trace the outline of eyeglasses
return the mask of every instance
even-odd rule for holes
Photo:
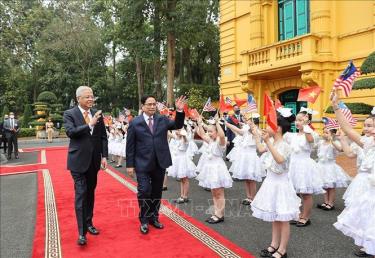
[[[145,103],[144,105],[149,107],[154,106],[156,106],[156,103]]]

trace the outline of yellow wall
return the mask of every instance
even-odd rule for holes
[[[278,41],[277,0],[220,0],[220,37],[221,73],[220,86],[222,94],[229,96],[236,94],[244,97],[248,93],[252,93],[256,99],[260,108],[263,104],[262,99],[263,94],[266,90],[274,98],[286,90],[319,85],[323,91],[314,105],[308,104],[320,112],[320,116],[314,119],[319,120],[325,110],[329,105],[328,97],[334,81],[345,68],[349,60],[353,60],[355,65],[359,67],[367,56],[375,50],[375,1],[369,0],[324,1],[310,0],[310,33],[283,41]],[[344,102],[361,102],[374,105],[375,101],[375,90],[367,90],[353,91]]]

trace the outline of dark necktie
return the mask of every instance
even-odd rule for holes
[[[148,126],[152,134],[153,134],[153,119],[154,118],[150,117],[148,119]]]

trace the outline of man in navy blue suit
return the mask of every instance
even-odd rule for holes
[[[138,202],[140,210],[139,217],[141,224],[140,231],[144,234],[148,234],[148,223],[158,229],[162,229],[165,227],[159,221],[159,214],[160,202],[162,195],[162,188],[166,168],[172,165],[171,156],[167,139],[168,130],[175,130],[183,127],[185,114],[183,110],[185,103],[185,97],[179,97],[175,104],[177,109],[175,121],[168,119],[167,117],[156,114],[156,99],[152,96],[145,96],[141,98],[142,110],[142,114],[136,117],[130,122],[127,135],[126,152],[127,161],[126,164],[128,174],[132,177],[135,172],[137,178],[138,186]]]

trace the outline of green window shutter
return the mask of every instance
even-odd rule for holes
[[[308,4],[307,0],[296,0],[296,5],[297,31],[297,35],[302,35],[307,33],[308,31],[308,11],[307,13],[308,7],[307,9]]]
[[[284,31],[285,39],[289,39],[294,37],[295,36],[294,25],[295,21],[294,16],[294,5],[293,1],[286,1],[284,4]]]
[[[283,10],[283,6],[280,6],[279,4],[279,12],[278,10],[279,18],[279,40],[283,40],[285,39],[284,30],[284,25]]]

